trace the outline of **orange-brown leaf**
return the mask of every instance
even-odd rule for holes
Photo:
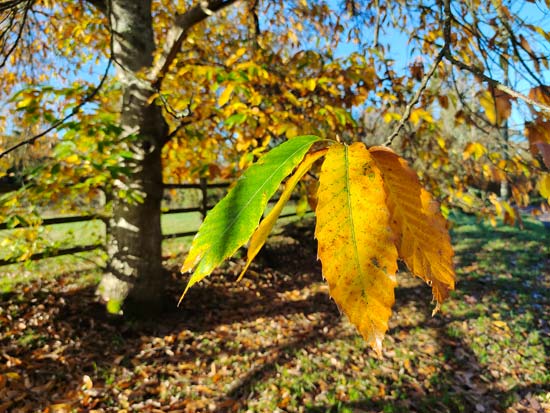
[[[529,98],[537,102],[547,106],[550,106],[550,87],[545,85],[546,86],[540,86],[532,88],[529,92]]]
[[[339,306],[367,341],[380,353],[384,333],[388,330],[388,322],[394,300],[395,273],[397,269],[397,253],[389,220],[389,213],[385,201],[386,196],[380,171],[368,151],[362,143],[356,143],[350,146],[335,143],[328,151],[321,170],[316,212],[317,220],[315,234],[318,241],[318,255],[322,263],[324,276],[328,282],[330,294]]]
[[[407,165],[406,161],[389,149],[381,147],[374,147],[369,150],[382,172],[388,196],[387,203],[391,213],[391,225],[397,237],[397,246],[400,256],[405,262],[411,271],[432,286],[433,295],[439,305],[448,295],[448,291],[454,289],[455,277],[452,260],[453,252],[447,228],[446,221],[440,213],[439,206],[427,191],[423,189],[415,172]]]
[[[482,93],[479,98],[479,102],[484,109],[489,122],[495,125],[501,125],[510,117],[512,108],[511,99],[509,95],[499,90],[494,90],[493,93],[489,90]]]
[[[546,121],[538,118],[534,122],[525,122],[525,134],[529,142],[530,146],[530,150],[532,154],[536,156],[539,152],[539,143],[550,144],[550,121]]]

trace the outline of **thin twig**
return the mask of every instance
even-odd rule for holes
[[[110,56],[105,70],[99,83],[91,92],[86,95],[78,105],[74,107],[70,113],[61,119],[55,122],[49,127],[43,131],[8,148],[0,153],[0,159],[19,148],[33,143],[37,140],[47,135],[48,133],[62,125],[68,120],[80,112],[84,105],[90,102],[99,92],[102,88],[108,77],[108,75],[114,59],[113,34],[111,23],[111,13],[110,0],[108,8],[109,8],[107,17],[110,34]]]
[[[175,22],[166,36],[167,41],[164,46],[163,54],[151,72],[150,77],[153,87],[157,90],[161,89],[162,82],[175,58],[180,51],[182,45],[190,29],[207,18],[214,13],[234,3],[237,0],[201,0],[198,5],[193,7],[183,14],[176,16]]]
[[[386,146],[390,146],[395,138],[397,137],[411,115],[412,109],[419,100],[427,86],[429,81],[435,72],[439,64],[449,52],[451,45],[451,27],[452,15],[450,7],[450,0],[445,0],[443,14],[444,17],[442,22],[443,28],[444,45],[443,45],[431,66],[429,71],[423,76],[421,83],[416,93],[413,98],[406,107],[400,121],[390,136],[389,136],[384,144]]]
[[[544,104],[536,101],[525,95],[505,85],[484,73],[480,70],[454,58],[450,46],[451,42],[450,27],[446,25],[444,32],[444,40],[446,45],[450,45],[445,49],[444,58],[450,63],[458,67],[471,73],[485,81],[495,89],[499,90],[515,98],[522,100],[528,104],[538,107],[545,112],[550,113],[550,106]],[[450,0],[445,0],[444,9],[446,22],[455,21],[450,8]]]
[[[379,41],[380,23],[380,19],[381,9],[378,0],[375,0],[375,4],[376,14],[374,32],[373,44],[373,48],[378,48],[379,46]]]
[[[214,118],[219,115],[216,113],[211,113],[210,115],[202,119],[192,119],[188,116],[177,125],[174,130],[167,135],[165,140],[163,141],[167,142],[169,141],[177,135],[183,128],[196,122],[210,120]]]
[[[447,46],[446,44],[440,51],[436,57],[429,71],[423,77],[420,85],[415,94],[413,98],[406,107],[400,121],[390,136],[389,136],[383,146],[390,146],[395,138],[398,136],[402,128],[404,127],[410,116],[413,108],[419,100],[427,86],[429,81],[435,72],[439,64],[442,60],[446,52]]]
[[[496,89],[501,91],[513,97],[521,100],[533,106],[537,106],[542,110],[550,114],[550,106],[544,104],[540,102],[536,101],[525,95],[517,91],[486,75],[480,70],[468,65],[463,62],[458,60],[452,56],[448,52],[444,57],[452,64],[477,76],[482,79],[488,83]]]
[[[0,12],[3,12],[12,9],[16,8],[19,4],[27,0],[9,0],[2,3],[0,3]]]
[[[31,0],[29,0],[26,5],[20,26],[15,40],[11,48],[10,47],[5,55],[4,55],[2,63],[0,63],[0,69],[4,66],[8,60],[10,56],[15,50],[23,34],[29,11],[31,7]]]

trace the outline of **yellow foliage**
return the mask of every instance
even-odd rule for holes
[[[510,96],[499,90],[495,90],[492,94],[490,90],[482,92],[479,98],[480,105],[484,108],[487,118],[492,125],[501,125],[510,117],[512,108],[511,103]]]
[[[410,120],[416,127],[420,121],[423,120],[429,123],[433,123],[434,121],[430,113],[425,110],[425,109],[420,108],[412,111],[410,116]]]
[[[384,114],[383,118],[384,122],[389,123],[393,121],[400,121],[402,116],[400,114],[391,112],[388,112]]]
[[[550,174],[548,173],[543,173],[538,182],[538,189],[541,195],[545,198],[550,202]]]
[[[231,84],[228,84],[220,95],[218,101],[218,105],[221,106],[225,105],[229,100],[230,99],[232,94],[235,87],[234,83],[229,83]]]
[[[487,154],[487,150],[481,143],[477,142],[471,142],[466,145],[466,146],[463,152],[463,160],[468,160],[471,156],[475,160],[481,158],[486,152]]]
[[[231,56],[225,61],[225,66],[231,66],[246,53],[247,49],[245,47],[241,47]]]
[[[405,262],[411,271],[432,286],[433,295],[439,306],[448,296],[448,291],[454,289],[455,276],[452,259],[453,253],[446,221],[441,214],[438,204],[427,191],[422,188],[415,172],[408,166],[406,162],[392,151],[383,147],[372,147],[370,152],[382,173],[387,193],[387,204],[391,214],[391,226],[397,237],[397,248],[400,256]]]
[[[331,296],[368,342],[380,353],[383,336],[388,328],[388,322],[394,300],[395,273],[397,269],[397,253],[389,220],[389,212],[385,205],[386,196],[380,171],[368,151],[362,143],[355,143],[350,146],[335,144],[329,149],[322,167],[318,192],[318,202],[316,210],[317,220],[315,234],[318,241],[318,255],[322,263],[324,276],[328,283]]]

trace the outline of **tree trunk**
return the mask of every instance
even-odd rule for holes
[[[162,238],[160,220],[160,203],[163,195],[161,152],[167,133],[167,125],[160,108],[149,99],[155,92],[150,84],[139,75],[153,65],[154,41],[150,0],[113,0],[108,3],[112,6],[110,21],[114,35],[113,48],[118,79],[123,90],[121,125],[125,135],[127,148],[133,153],[133,159],[122,161],[131,173],[117,183],[124,191],[114,190],[113,217],[108,226],[108,246],[109,262],[108,269],[99,286],[98,293],[107,303],[108,310],[114,312],[125,311],[140,315],[156,313],[161,309],[165,281],[161,255]],[[134,198],[142,198],[143,202],[137,202]],[[126,196],[119,195],[125,192]]]

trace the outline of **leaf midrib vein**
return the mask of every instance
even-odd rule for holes
[[[360,264],[359,253],[357,249],[357,240],[355,231],[354,222],[353,212],[351,200],[351,193],[349,183],[350,183],[349,164],[349,149],[347,145],[344,145],[344,151],[345,173],[345,180],[347,200],[348,207],[350,219],[351,231],[353,246],[354,256],[359,273],[361,277],[363,276],[362,269]]]

